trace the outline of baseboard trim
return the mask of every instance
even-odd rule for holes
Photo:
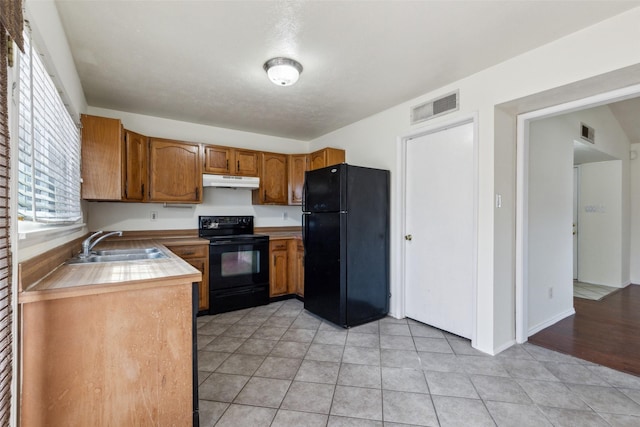
[[[515,339],[512,339],[501,345],[495,348],[494,349],[492,355],[496,355],[506,350],[516,344],[516,343]]]
[[[533,335],[542,330],[552,325],[565,318],[575,314],[575,310],[572,306],[572,308],[553,317],[533,327],[528,329],[528,336]]]

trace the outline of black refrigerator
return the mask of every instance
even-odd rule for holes
[[[337,325],[348,328],[382,318],[388,313],[389,301],[389,267],[390,171],[343,164],[305,172],[303,203],[304,281],[304,305],[305,309]]]

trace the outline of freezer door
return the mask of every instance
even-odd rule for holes
[[[341,238],[341,223],[343,215],[336,213],[312,213],[305,215],[304,225],[305,229],[304,236],[305,253],[304,262],[305,266],[304,275],[305,290],[304,305],[307,310],[340,326],[345,326],[345,290],[343,284],[344,273],[341,258],[343,242]]]
[[[306,212],[337,212],[344,210],[346,195],[344,190],[346,171],[346,164],[342,164],[305,172],[304,197],[304,206],[303,210]]]

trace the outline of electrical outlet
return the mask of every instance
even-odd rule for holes
[[[152,221],[156,221],[158,217],[158,212],[156,211],[151,211],[151,213],[150,220]]]
[[[549,287],[548,290],[548,295],[549,299],[552,299],[553,297],[553,287]]]

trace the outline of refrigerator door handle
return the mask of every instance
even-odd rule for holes
[[[306,203],[307,185],[307,180],[305,179],[303,184],[302,193],[302,208],[303,212],[306,212],[307,210]]]
[[[307,235],[307,225],[306,216],[307,216],[304,212],[302,215],[302,240],[303,246],[305,249],[305,253],[306,251],[307,243],[306,239]]]

